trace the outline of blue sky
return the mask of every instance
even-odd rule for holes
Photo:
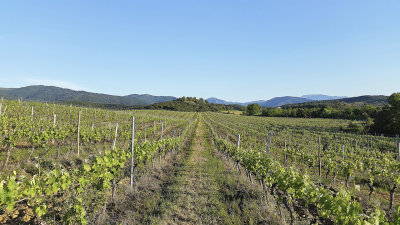
[[[221,0],[99,1],[70,0],[66,1],[22,1],[0,0],[0,87],[19,87],[34,84],[52,85],[118,95],[125,95],[134,93],[160,95],[208,97],[216,97],[233,101],[257,100],[286,95],[297,96],[316,93],[352,96],[368,94],[389,94],[400,91],[400,1],[370,1],[366,0],[352,1],[313,1]]]

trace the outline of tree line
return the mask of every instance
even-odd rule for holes
[[[263,109],[261,115],[271,117],[288,117],[311,118],[327,118],[338,119],[361,120],[366,120],[369,118],[374,118],[382,109],[382,107],[372,106],[374,105],[356,106],[349,105],[343,107],[337,108],[330,106],[326,106],[310,108],[271,108]]]
[[[182,97],[172,101],[157,103],[149,106],[135,107],[138,108],[144,109],[161,110],[181,111],[188,112],[201,112],[210,111],[215,112],[231,110],[242,110],[244,107],[237,105],[226,105],[210,103],[202,98],[190,97]]]
[[[322,118],[343,119],[365,121],[362,125],[357,122],[350,122],[348,126],[343,130],[358,132],[380,133],[390,135],[400,134],[400,92],[398,93],[393,93],[388,100],[388,105],[382,107],[371,105],[365,105],[361,106],[349,104],[331,105],[326,105],[318,107],[291,107],[263,108],[256,103],[250,104],[244,109],[243,114],[246,115],[257,115],[269,117],[286,117],[309,118]]]

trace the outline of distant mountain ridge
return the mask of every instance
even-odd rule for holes
[[[330,106],[351,105],[355,105],[362,106],[366,105],[383,106],[388,104],[387,100],[389,96],[379,95],[366,95],[362,96],[354,97],[339,99],[331,100],[315,101],[296,104],[293,104],[282,106],[286,108],[288,107],[297,108],[310,108],[319,107]]]
[[[240,105],[244,106],[248,105],[246,103],[234,102],[227,101],[223,100],[213,97],[209,98],[206,100],[210,103],[215,104],[232,105]]]
[[[176,100],[178,98],[171,96],[155,96],[147,94],[133,94],[124,96],[120,96],[82,91],[77,91],[69,89],[51,86],[36,85],[18,88],[0,88],[0,97],[4,97],[10,99],[16,99],[21,98],[24,100],[33,101],[75,103],[80,104],[85,103],[89,103],[105,105],[121,106],[126,107],[151,105],[153,104]],[[311,95],[304,95],[300,97],[289,96],[277,97],[267,100],[262,100],[247,102],[234,102],[226,101],[216,98],[210,98],[206,100],[210,103],[228,105],[235,105],[246,106],[252,103],[256,103],[264,107],[308,107],[338,104],[351,104],[362,105],[369,104],[379,106],[386,105],[388,96],[379,95],[375,96],[368,95],[348,98],[343,96],[332,96],[317,94]]]
[[[300,97],[304,98],[309,99],[317,101],[326,100],[331,100],[340,99],[349,98],[346,96],[331,96],[319,94],[310,94],[308,95],[304,95]]]
[[[289,104],[301,103],[308,102],[312,101],[312,100],[305,98],[289,96],[285,96],[283,97],[276,97],[266,101],[258,101],[254,103],[258,103],[261,107],[277,107]]]
[[[378,106],[382,106],[387,104],[387,100],[388,96],[380,95],[367,95],[355,97],[337,96],[331,96],[319,94],[312,94],[308,95],[304,95],[300,97],[289,96],[277,97],[267,100],[263,100],[247,102],[232,102],[226,101],[216,98],[212,98],[206,99],[211,103],[230,105],[233,104],[245,106],[249,104],[256,103],[263,107],[308,107],[329,105],[341,103],[343,104],[347,104],[364,105],[368,104]]]
[[[148,105],[161,102],[169,101],[177,99],[176,97],[168,96],[154,96],[146,94],[141,95],[137,94],[133,94],[125,96],[107,95],[108,94],[95,93],[83,91],[77,91],[69,89],[51,86],[35,85],[31,86],[17,88],[0,88],[0,96],[11,99],[16,99],[21,98],[24,100],[32,101],[63,102],[78,102],[87,103],[108,104],[123,105],[127,106]]]
[[[337,96],[331,96],[319,94],[314,94],[310,95],[303,95],[302,97],[286,96],[281,97],[277,97],[267,100],[262,100],[247,102],[231,102],[222,100],[214,97],[207,99],[210,103],[229,105],[239,105],[246,106],[249,104],[256,103],[264,107],[277,107],[290,104],[293,104],[309,102],[319,100],[329,100],[346,98],[345,96],[341,97]]]

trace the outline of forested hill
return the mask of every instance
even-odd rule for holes
[[[149,105],[160,102],[169,101],[177,98],[170,96],[154,96],[146,94],[140,95],[135,94],[124,96],[108,95],[106,94],[94,93],[83,91],[77,91],[69,89],[50,86],[36,85],[34,86],[30,86],[19,88],[0,88],[0,97],[4,97],[10,99],[17,99],[21,98],[24,100],[32,101],[53,102],[70,103],[95,104],[100,104],[105,105],[110,104],[124,106]]]
[[[368,105],[379,106],[383,106],[388,104],[387,99],[388,101],[388,96],[380,95],[364,95],[366,96],[362,96],[331,100],[317,101],[309,102],[294,104],[288,104],[281,107],[284,108],[312,108],[328,106],[336,107],[341,106],[363,106]]]
[[[380,95],[381,96],[363,96],[341,99],[309,102],[300,104],[293,104],[287,105],[277,108],[267,108],[262,111],[262,116],[283,117],[324,118],[367,120],[370,118],[375,118],[377,114],[381,111],[382,107],[388,104],[388,97]]]
[[[201,99],[203,98],[198,99],[195,97],[183,97],[175,100],[159,103],[155,103],[155,104],[148,106],[138,107],[136,108],[151,109],[159,109],[176,111],[195,112],[214,111],[214,112],[218,111],[235,110],[242,110],[244,106],[236,105],[226,105],[210,103],[206,100]]]

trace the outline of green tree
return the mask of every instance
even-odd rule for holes
[[[371,130],[379,133],[390,134],[394,135],[395,134],[400,134],[400,93],[393,93],[388,99],[388,101],[389,105],[384,107],[381,112],[378,113],[375,119],[374,123]]]
[[[400,134],[400,91],[399,93],[395,93],[390,96],[388,100],[389,105],[390,103],[390,108],[392,119],[393,126],[392,129],[394,131],[393,134]]]
[[[398,112],[400,109],[400,92],[396,93],[394,93],[388,98],[388,102],[392,108],[397,110]]]
[[[251,104],[249,104],[246,109],[247,115],[259,115],[261,112],[261,106],[259,104],[255,103]]]
[[[360,124],[356,122],[349,122],[347,128],[342,129],[348,132],[358,133],[362,133],[364,131],[364,127]]]

